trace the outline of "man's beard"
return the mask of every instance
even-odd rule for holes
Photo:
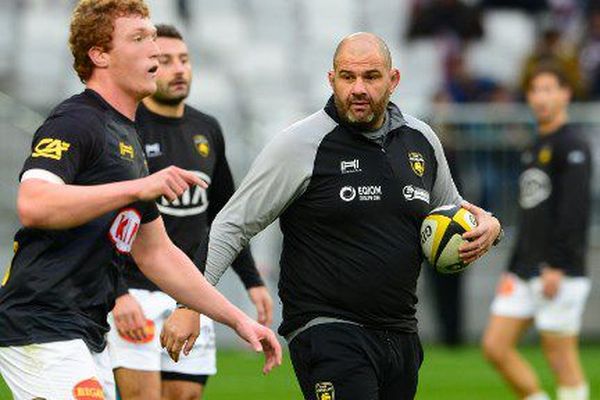
[[[173,96],[168,94],[168,90],[164,90],[159,85],[156,92],[152,95],[152,99],[156,101],[157,103],[169,106],[174,106],[178,105],[182,102],[188,97],[189,93],[189,86],[185,93],[180,95]]]
[[[334,94],[334,100],[338,114],[345,124],[350,126],[355,129],[361,131],[369,131],[377,129],[376,126],[386,111],[387,106],[389,102],[389,95],[384,95],[379,102],[374,102],[372,98],[368,98],[371,113],[364,118],[358,120],[351,112],[349,103],[353,100],[365,100],[364,96],[360,98],[356,97],[354,98],[350,97],[347,101],[342,101],[338,96]]]

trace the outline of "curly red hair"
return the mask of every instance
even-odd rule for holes
[[[110,52],[115,20],[120,17],[131,16],[139,16],[143,18],[149,18],[149,9],[143,0],[81,0],[73,11],[70,28],[69,46],[74,58],[73,66],[82,82],[86,82],[91,76],[95,65],[88,56],[88,52],[91,48],[96,46]]]

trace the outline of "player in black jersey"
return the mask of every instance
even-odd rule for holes
[[[519,179],[520,189],[519,203],[520,215],[516,244],[507,273],[503,276],[491,309],[491,317],[482,342],[485,354],[518,396],[528,400],[548,400],[549,396],[543,392],[533,369],[520,355],[516,348],[518,341],[533,322],[540,333],[544,352],[558,384],[557,396],[559,400],[588,400],[589,392],[578,354],[578,338],[584,306],[590,290],[590,282],[585,273],[585,259],[590,212],[591,157],[588,142],[576,127],[568,123],[568,107],[571,91],[562,71],[548,64],[537,69],[529,80],[527,99],[537,121],[538,136],[533,146],[522,154],[522,172]]]
[[[423,355],[417,332],[416,309],[416,286],[422,260],[419,232],[423,219],[431,209],[446,204],[461,204],[462,200],[451,178],[441,144],[429,126],[402,111],[389,100],[400,79],[399,71],[393,67],[389,50],[381,38],[369,33],[358,33],[346,37],[338,46],[328,78],[334,93],[324,108],[290,127],[274,138],[262,151],[239,187],[212,224],[205,275],[214,285],[249,239],[278,217],[283,234],[279,291],[283,306],[283,321],[278,331],[288,340],[293,365],[305,399],[382,400],[408,400],[414,398]],[[464,237],[472,240],[460,249],[463,260],[471,261],[485,254],[501,230],[499,222],[476,206],[466,205],[476,216],[480,225]]]
[[[35,133],[31,153],[21,172],[17,206],[23,226],[15,235],[15,255],[0,288],[0,370],[16,398],[78,399],[89,398],[114,399],[112,372],[108,367],[104,336],[108,330],[107,315],[114,305],[115,289],[124,257],[130,252],[142,271],[163,289],[185,304],[233,328],[257,350],[264,349],[267,359],[264,370],[268,370],[280,361],[280,348],[272,332],[252,320],[229,302],[208,284],[191,261],[169,240],[154,200],[163,195],[173,201],[190,187],[206,184],[193,173],[173,166],[148,176],[143,153],[133,122],[138,101],[155,91],[159,52],[155,42],[155,29],[149,19],[148,9],[142,0],[83,0],[77,6],[72,17],[70,41],[77,73],[86,86],[86,91],[61,103]]]
[[[200,267],[204,266],[209,225],[234,191],[233,180],[225,154],[224,138],[219,125],[215,119],[185,104],[189,92],[192,75],[192,68],[186,43],[175,27],[168,25],[157,25],[157,44],[160,50],[156,92],[142,101],[137,111],[136,124],[146,153],[150,174],[172,164],[191,171],[211,185],[207,190],[197,187],[187,191],[174,202],[163,197],[159,199],[158,204],[168,235],[178,247]],[[112,329],[108,337],[109,350],[121,399],[200,399],[208,376],[216,373],[215,343],[213,322],[203,315],[201,324],[195,319],[194,339],[201,334],[193,348],[184,352],[188,355],[175,364],[166,352],[160,349],[158,332],[175,307],[176,302],[145,277],[132,262],[125,269],[126,284],[130,292],[119,297],[110,319]],[[256,269],[249,249],[245,249],[232,265],[248,290],[250,298],[257,307],[259,322],[269,325],[272,318],[272,300]],[[170,321],[169,326],[174,329],[186,320]],[[197,319],[198,314],[190,310],[179,313],[188,313]]]

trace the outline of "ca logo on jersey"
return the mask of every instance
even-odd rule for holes
[[[333,384],[330,382],[320,382],[315,385],[315,389],[316,395],[317,400],[335,400],[335,390]]]
[[[424,158],[421,153],[415,152],[410,152],[409,154],[408,152],[408,157],[411,167],[413,171],[417,176],[421,177],[424,175],[425,171],[425,162]]]
[[[210,152],[210,148],[208,139],[203,135],[195,135],[193,138],[196,148],[200,155],[207,158]]]
[[[45,138],[41,139],[35,147],[31,157],[35,158],[40,157],[48,158],[56,160],[61,160],[63,152],[69,151],[70,144],[64,141],[57,139],[49,138]]]
[[[131,250],[132,244],[139,229],[141,222],[141,216],[139,212],[132,208],[128,208],[121,211],[114,220],[109,231],[109,236],[118,251],[122,253],[129,253]]]
[[[193,186],[185,191],[179,198],[172,202],[163,196],[160,199],[157,204],[159,211],[164,214],[172,216],[181,217],[196,215],[205,212],[209,204],[206,190],[198,186]],[[210,177],[205,173],[198,171],[190,171],[209,184],[211,183]]]

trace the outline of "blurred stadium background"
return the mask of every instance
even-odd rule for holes
[[[600,11],[595,11],[595,0],[266,0],[148,0],[155,23],[173,23],[182,30],[192,53],[195,77],[188,103],[216,116],[223,125],[228,147],[227,151],[237,182],[270,136],[323,106],[330,93],[326,78],[335,46],[343,36],[356,31],[372,31],[387,40],[403,79],[393,98],[402,110],[432,123],[454,161],[465,198],[498,214],[507,228],[507,239],[484,260],[463,275],[464,331],[467,342],[476,343],[485,325],[498,276],[504,268],[510,251],[514,228],[519,152],[533,137],[532,118],[522,100],[521,82],[527,71],[536,61],[551,58],[565,66],[576,90],[576,102],[572,107],[572,120],[588,133],[595,160],[593,225],[590,237],[589,270],[595,285],[600,284],[600,176],[598,172],[600,152],[600,36]],[[69,19],[75,0],[2,0],[0,15],[0,207],[0,265],[8,264],[12,252],[12,236],[18,225],[15,208],[18,171],[27,153],[33,132],[54,105],[83,88],[71,68],[71,57],[67,44]],[[279,235],[277,226],[271,227],[252,242],[255,258],[270,287],[275,291],[278,274]],[[430,286],[422,278],[419,309],[420,331],[426,344],[440,341]],[[593,289],[584,319],[583,338],[587,344],[600,339],[600,292]],[[253,313],[239,280],[229,272],[219,287],[231,299]],[[242,345],[226,330],[218,329],[219,347],[237,348]],[[291,376],[284,379],[295,389]],[[590,344],[590,351],[599,351]]]

